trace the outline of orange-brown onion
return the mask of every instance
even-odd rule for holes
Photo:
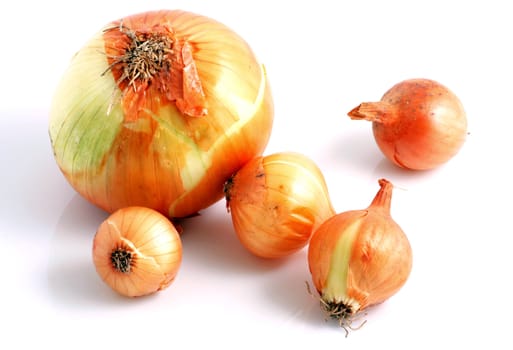
[[[227,182],[225,189],[227,204],[235,231],[242,245],[254,255],[265,258],[278,258],[290,255],[304,247],[308,242],[313,231],[323,222],[335,213],[331,203],[326,183],[323,175],[314,161],[302,154],[293,152],[280,152],[269,155],[257,157],[249,162],[242,168]]]
[[[50,112],[49,133],[56,161],[66,178],[75,190],[93,203],[109,212],[128,206],[142,206],[154,209],[169,217],[187,217],[223,198],[223,183],[245,163],[263,152],[270,136],[273,120],[273,102],[265,70],[246,41],[228,27],[210,18],[188,12],[175,10],[163,10],[132,15],[108,24],[94,36],[74,56],[55,93]]]
[[[174,281],[182,261],[182,246],[180,237],[175,227],[165,216],[154,210],[143,207],[127,207],[118,210],[111,214],[99,227],[95,235],[93,245],[93,261],[97,272],[103,281],[118,293],[125,296],[134,297],[155,293],[166,288]]]
[[[435,81],[427,79],[410,79],[401,82],[390,88],[378,102],[364,102],[352,110],[347,114],[353,119],[362,119],[372,121],[374,138],[380,150],[393,163],[401,167],[414,170],[425,170],[434,168],[448,161],[456,155],[464,143],[467,133],[467,119],[462,103],[454,93],[446,87]]]
[[[390,208],[393,185],[387,179],[379,179],[380,188],[369,207],[363,210],[355,210],[339,213],[324,222],[313,234],[308,247],[308,261],[313,283],[321,298],[321,306],[328,315],[338,320],[343,327],[349,325],[356,314],[370,306],[383,302],[397,292],[407,282],[412,266],[412,252],[409,240],[401,228],[391,217]]]

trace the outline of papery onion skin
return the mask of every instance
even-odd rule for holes
[[[223,198],[223,183],[245,163],[264,151],[270,136],[273,120],[273,101],[265,70],[247,43],[231,29],[210,18],[176,9],[137,14],[109,24],[89,41],[73,58],[55,94],[50,113],[49,132],[55,158],[61,170],[74,189],[94,204],[109,212],[128,206],[142,206],[154,209],[169,217],[185,217],[196,213]],[[169,74],[156,77],[151,82],[137,81],[134,89],[127,79],[121,81],[115,58],[126,45],[128,33],[172,33],[173,40],[181,45],[181,56],[192,56],[194,65],[192,70],[182,66],[184,74],[183,86],[198,84],[194,77],[194,70],[202,87],[199,91],[193,87],[192,102],[178,102],[167,89],[179,88],[169,86]],[[205,115],[191,116],[197,108],[193,103],[200,99],[204,98]]]
[[[323,307],[333,318],[342,319],[341,323],[370,306],[383,302],[396,293],[406,282],[412,269],[412,250],[408,239],[401,228],[390,216],[390,203],[392,191],[392,185],[388,180],[380,179],[380,188],[371,205],[366,210],[353,210],[336,214],[321,225],[313,234],[308,247],[308,263],[314,285],[321,298]],[[335,315],[334,311],[341,312]]]
[[[166,217],[154,210],[143,207],[126,207],[112,213],[100,226],[95,235],[93,245],[93,261],[97,272],[103,281],[119,294],[130,297],[137,297],[155,293],[168,287],[176,277],[182,261],[182,245],[180,236],[174,225]],[[116,268],[113,264],[112,257],[114,252],[118,249],[131,256],[131,263],[124,269]]]
[[[253,254],[260,257],[269,259],[280,258],[293,254],[303,248],[308,242],[313,231],[324,221],[336,213],[333,209],[324,177],[321,171],[314,161],[302,154],[293,152],[280,152],[254,158],[238,171],[227,184],[225,189],[227,204],[235,231],[242,245]]]
[[[461,102],[453,92],[443,85],[433,80],[427,79],[409,79],[396,84],[386,92],[379,102],[364,102],[352,110],[347,114],[353,119],[363,119],[372,121],[374,137],[379,148],[388,160],[400,167],[413,170],[426,170],[435,168],[445,163],[455,156],[463,145],[467,135],[467,120],[465,111]]]

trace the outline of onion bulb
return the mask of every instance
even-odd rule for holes
[[[99,31],[76,53],[56,90],[50,111],[49,132],[56,161],[64,175],[75,190],[97,206],[109,212],[128,206],[142,206],[154,209],[171,218],[189,216],[223,198],[223,183],[247,161],[262,153],[269,139],[273,120],[273,102],[265,71],[248,44],[237,34],[226,26],[210,18],[174,9],[136,14],[109,23]]]
[[[133,297],[151,294],[166,288],[172,283],[176,276],[182,260],[182,246],[180,236],[174,226],[165,216],[154,210],[143,207],[126,207],[111,214],[99,227],[94,237],[93,250],[93,259],[96,270],[102,280],[114,290],[122,295]]]
[[[435,81],[426,79],[411,79],[400,82],[387,91],[379,102],[364,102],[352,110],[347,114],[353,119],[364,119],[372,122],[375,141],[385,157],[400,167],[415,170],[422,170],[431,169],[445,163],[458,153],[464,142],[467,134],[467,123],[466,114],[462,104],[456,95],[446,87]]]
[[[321,225],[313,234],[308,249],[308,263],[314,285],[320,296],[322,309],[331,317],[338,320],[343,327],[351,326],[351,322],[356,315],[370,306],[383,302],[397,292],[405,283],[409,276],[412,266],[412,252],[410,244],[403,230],[391,217],[390,208],[393,185],[385,179],[379,180],[380,188],[369,207],[363,210],[353,210],[336,214]]]
[[[309,158],[301,154],[292,152],[282,152],[264,156],[256,157],[239,170],[227,183],[225,187],[226,202],[230,213],[234,229],[242,245],[255,255],[264,258],[280,258],[291,254],[303,248],[308,242],[313,231],[323,222],[335,213],[332,207],[324,177],[317,165]]]

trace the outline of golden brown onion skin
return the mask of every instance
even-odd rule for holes
[[[406,282],[410,274],[412,266],[412,251],[409,241],[401,228],[390,216],[390,203],[392,191],[392,184],[383,178],[380,182],[381,187],[371,205],[363,210],[354,210],[338,213],[324,222],[313,234],[309,244],[308,253],[308,262],[314,285],[325,304],[330,306],[343,305],[349,312],[340,317],[350,316],[372,305],[383,302],[397,292]]]
[[[333,209],[324,177],[317,165],[309,158],[299,153],[291,152],[280,152],[254,158],[236,173],[226,186],[227,207],[229,208],[234,228],[240,241],[245,248],[255,255],[264,258],[280,258],[291,255],[306,246],[314,230],[335,213]]]
[[[223,198],[223,183],[246,162],[262,153],[269,139],[273,121],[273,101],[265,71],[246,42],[231,29],[210,18],[188,12],[171,10],[136,14],[111,23],[98,33],[75,55],[56,92],[51,110],[49,132],[56,160],[65,177],[76,190],[91,202],[109,212],[128,206],[142,206],[154,209],[169,217],[183,217],[191,215]],[[190,49],[203,92],[207,114],[202,116],[191,116],[184,113],[166,96],[167,78],[160,77],[148,84],[138,84],[136,93],[126,81],[119,81],[119,73],[112,66],[116,52],[122,52],[128,33],[169,32],[173,40]]]
[[[461,102],[453,92],[443,85],[435,81],[427,79],[409,79],[395,85],[386,92],[379,102],[369,102],[363,103],[348,113],[352,119],[364,119],[372,121],[374,138],[379,148],[388,160],[401,167],[414,170],[425,170],[435,168],[447,162],[456,155],[464,143],[467,133],[467,120],[465,111]]]
[[[167,288],[174,280],[180,267],[182,259],[182,246],[180,237],[175,227],[165,216],[154,210],[142,207],[126,207],[112,213],[99,227],[95,235],[93,243],[93,261],[97,272],[104,282],[121,295],[135,297],[151,294]],[[118,270],[113,263],[112,259],[113,253],[117,250],[121,250],[125,254],[130,254],[130,265]]]

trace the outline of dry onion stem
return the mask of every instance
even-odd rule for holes
[[[161,93],[171,102],[175,102],[179,110],[186,115],[199,117],[207,114],[206,99],[192,54],[192,49],[188,41],[180,41],[175,38],[174,32],[165,26],[155,25],[149,30],[140,29],[136,31],[124,26],[121,20],[119,26],[110,27],[104,30],[105,35],[122,36],[116,39],[122,43],[121,47],[114,46],[105,52],[111,65],[101,74],[103,75],[110,71],[116,79],[116,84],[120,87],[122,100],[127,95],[128,89],[132,88],[135,96],[143,92],[152,84],[156,84]]]
[[[129,28],[123,26],[123,21],[121,20],[119,26],[115,26],[105,29],[104,32],[115,30],[125,34],[128,38],[128,47],[117,55],[107,54],[106,55],[111,63],[107,69],[101,74],[102,76],[114,70],[119,70],[123,73],[116,80],[116,85],[125,87],[120,90],[119,100],[116,96],[117,89],[113,90],[112,100],[108,109],[108,114],[110,114],[113,105],[120,102],[126,94],[126,90],[131,86],[135,94],[138,89],[138,85],[146,85],[163,69],[169,69],[169,56],[172,52],[172,41],[168,36],[162,35],[137,33]],[[142,83],[136,84],[138,80]]]
[[[117,79],[116,84],[125,83],[136,91],[135,79],[140,79],[146,83],[150,80],[166,65],[165,69],[169,69],[168,63],[169,61],[168,55],[172,54],[172,40],[167,36],[154,34],[138,33],[128,28],[124,27],[120,20],[119,31],[126,34],[129,39],[129,45],[124,54],[116,56],[107,56],[113,61],[108,68],[102,75],[112,69],[119,64],[122,71],[121,77]],[[118,27],[105,28],[105,32],[116,28]]]

